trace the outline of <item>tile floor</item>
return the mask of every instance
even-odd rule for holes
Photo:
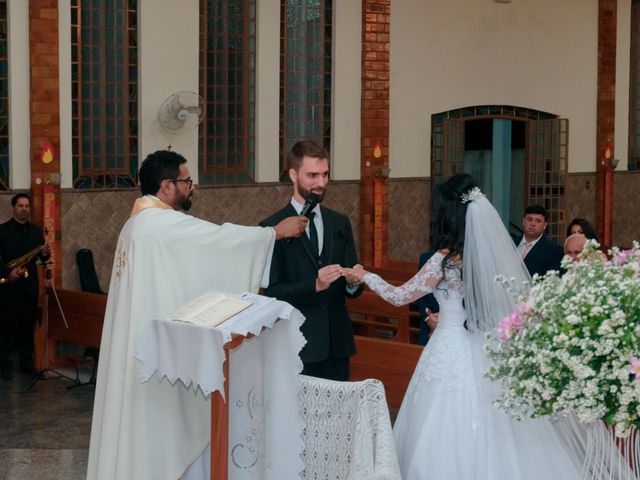
[[[32,382],[31,377],[18,373],[17,367],[12,381],[0,380],[0,480],[80,480],[85,479],[89,444],[94,392],[94,387],[90,385],[69,389],[73,382],[64,378],[55,378],[53,371],[48,379],[36,381],[30,389]],[[74,376],[70,369],[61,371]]]

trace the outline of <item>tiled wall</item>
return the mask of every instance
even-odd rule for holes
[[[126,220],[138,192],[132,190],[90,192],[62,191],[63,271],[63,288],[80,289],[74,253],[81,248],[92,248],[101,285],[104,290],[108,288],[113,254],[119,231]],[[393,179],[389,182],[390,199],[389,212],[389,252],[392,259],[417,263],[420,252],[427,250],[431,191],[429,178]],[[191,214],[216,223],[227,221],[247,225],[254,225],[287,202],[290,198],[291,186],[278,184],[263,184],[256,186],[198,189]],[[628,247],[634,239],[640,238],[640,227],[636,221],[640,191],[640,172],[620,172],[615,174],[614,201],[614,244]],[[581,173],[569,175],[567,189],[566,220],[579,216],[594,222],[595,173]],[[357,246],[359,237],[359,196],[360,186],[358,181],[331,182],[325,202],[327,206],[346,213],[351,219]],[[9,202],[12,194],[0,193],[0,221],[6,221],[11,215]]]

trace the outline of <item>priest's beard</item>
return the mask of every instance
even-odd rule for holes
[[[189,211],[192,205],[192,192],[191,192],[186,196],[181,195],[178,199],[178,204],[183,211]]]
[[[314,193],[318,198],[318,203],[322,202],[326,193],[326,188],[317,188],[310,190],[307,189],[303,187],[298,184],[298,193],[305,199],[307,198],[310,193]]]

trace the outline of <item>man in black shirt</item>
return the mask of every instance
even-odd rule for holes
[[[30,197],[25,194],[17,194],[12,198],[13,218],[0,225],[0,376],[7,381],[13,378],[12,369],[11,352],[14,348],[18,350],[20,362],[20,372],[32,375],[36,373],[33,361],[34,344],[33,335],[37,312],[39,282],[36,265],[36,259],[46,260],[50,257],[49,247],[45,244],[42,230],[30,222]],[[10,262],[26,254],[39,246],[43,246],[42,250],[25,265],[9,267]]]

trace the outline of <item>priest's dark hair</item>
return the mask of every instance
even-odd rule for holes
[[[178,179],[180,165],[186,163],[186,159],[181,155],[173,151],[165,150],[158,150],[148,155],[143,162],[139,171],[139,183],[142,195],[154,195],[159,191],[162,180]]]
[[[468,202],[462,202],[462,196],[478,185],[470,174],[457,174],[437,186],[434,191],[432,206],[432,218],[430,236],[431,249],[435,251],[447,249],[449,253],[444,257],[443,266],[450,259],[458,256],[463,257],[466,215]]]

